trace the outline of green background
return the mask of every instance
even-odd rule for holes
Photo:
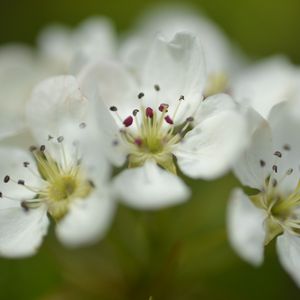
[[[239,183],[229,175],[214,182],[194,181],[185,180],[193,187],[193,198],[187,204],[155,212],[139,212],[120,206],[113,225],[105,240],[95,246],[77,250],[68,250],[59,245],[51,231],[37,256],[29,259],[19,260],[0,259],[0,299],[101,299],[108,300],[131,299],[147,300],[153,295],[153,300],[202,299],[299,299],[299,291],[280,266],[274,250],[274,243],[267,247],[265,264],[257,269],[250,266],[239,259],[228,245],[225,228],[226,204],[231,189]],[[238,1],[230,0],[209,0],[205,1],[183,1],[192,4],[195,9],[202,9],[253,59],[276,53],[286,53],[295,63],[300,62],[300,1],[294,0],[275,1],[265,0]],[[43,26],[50,22],[56,21],[74,25],[89,15],[105,15],[112,18],[119,32],[128,28],[132,25],[137,16],[152,5],[163,1],[139,1],[135,0],[119,1],[29,0],[25,1],[9,0],[0,0],[0,43],[19,41],[34,43],[36,35]]]

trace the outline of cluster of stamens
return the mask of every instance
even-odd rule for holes
[[[84,198],[88,196],[94,186],[93,182],[87,179],[81,165],[81,161],[77,150],[78,144],[74,142],[75,151],[72,157],[68,156],[63,143],[64,137],[60,136],[55,139],[54,136],[48,135],[49,151],[44,144],[39,147],[31,146],[30,151],[34,159],[37,168],[33,168],[30,162],[26,161],[23,162],[23,167],[31,173],[31,175],[38,179],[36,185],[38,186],[33,186],[29,184],[23,179],[15,179],[8,175],[4,177],[3,182],[7,184],[11,183],[21,185],[35,195],[29,199],[19,199],[11,197],[0,192],[0,198],[21,201],[21,206],[27,211],[30,209],[36,208],[43,204],[47,206],[48,213],[56,220],[60,220],[68,211],[70,202],[78,198]],[[58,146],[60,159],[55,159],[51,153],[51,146]],[[79,128],[84,128],[86,123],[81,123]],[[56,144],[51,142],[56,140]]]
[[[300,184],[298,184],[292,193],[286,195],[286,192],[280,187],[283,183],[295,170],[291,168],[285,170],[280,178],[278,178],[279,168],[276,160],[281,160],[283,155],[281,151],[275,151],[274,155],[276,159],[274,164],[271,167],[271,172],[267,175],[262,189],[259,194],[250,197],[251,199],[256,206],[265,210],[267,214],[266,224],[268,232],[266,243],[268,242],[276,236],[284,231],[287,231],[295,235],[300,236],[300,215],[299,211],[300,207]],[[259,160],[259,164],[263,170],[266,166],[265,160]],[[290,145],[284,145],[283,148],[286,152],[290,150]]]
[[[183,95],[179,97],[177,105],[172,116],[168,114],[170,104],[162,103],[155,109],[151,107],[146,107],[142,104],[140,105],[140,109],[134,109],[131,115],[130,115],[125,118],[120,117],[117,106],[111,106],[110,110],[115,113],[121,125],[120,133],[123,140],[129,148],[129,167],[135,167],[143,165],[147,159],[154,159],[158,165],[176,174],[176,168],[174,164],[172,151],[173,151],[175,145],[180,142],[190,128],[193,121],[192,117],[187,118],[182,124],[175,125],[175,119],[181,104],[184,99]],[[142,92],[138,94],[138,99],[142,100],[145,95]],[[160,89],[158,85],[153,86],[158,93]]]

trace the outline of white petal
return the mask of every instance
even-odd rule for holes
[[[32,255],[36,253],[38,248],[42,242],[44,235],[46,234],[49,223],[45,207],[43,205],[42,207],[30,210],[26,212],[21,207],[15,208],[0,209],[0,255],[8,257],[24,257]]]
[[[78,75],[78,80],[82,90],[89,99],[93,98],[97,92],[107,107],[116,106],[122,118],[127,117],[136,108],[141,104],[137,97],[138,93],[140,92],[135,81],[130,73],[126,70],[118,63],[111,61],[103,61],[105,60],[92,63],[82,70]]]
[[[300,238],[296,236],[294,236],[288,233],[284,233],[284,234],[278,237],[277,240],[277,249],[280,261],[283,267],[293,279],[299,288],[300,286]]]
[[[237,161],[234,167],[234,171],[236,175],[239,179],[243,185],[249,186],[253,188],[262,189],[266,178],[268,176],[272,166],[273,153],[272,150],[272,140],[271,131],[269,126],[267,122],[263,122],[254,132],[249,147],[243,153]]]
[[[34,90],[30,101],[27,106],[26,114],[29,125],[33,133],[38,140],[44,142],[47,138],[49,134],[55,137],[57,137],[64,134],[63,128],[68,128],[72,125],[78,129],[79,124],[86,118],[87,110],[87,99],[82,94],[75,78],[71,76],[57,76],[45,80],[38,84]]]
[[[231,88],[234,98],[238,100],[239,102],[247,104],[259,112],[263,117],[267,117],[271,108],[279,102],[287,100],[295,88],[298,83],[295,77],[295,70],[291,63],[284,57],[278,56],[263,61],[251,67],[246,69],[246,71],[238,75],[238,77]]]
[[[96,242],[104,236],[111,222],[115,208],[115,204],[109,195],[103,191],[100,193],[94,192],[89,198],[77,200],[72,204],[68,213],[57,225],[56,230],[57,235],[61,242],[70,247],[76,247],[78,246],[92,244]],[[95,187],[100,189],[102,187]]]
[[[196,113],[194,118],[196,123],[200,122],[209,117],[217,113],[219,113],[225,110],[234,110],[238,107],[234,101],[229,95],[220,93],[222,94],[217,94],[206,98],[202,101]]]
[[[190,194],[189,190],[182,180],[178,177],[160,168],[153,161],[147,161],[144,166],[126,170],[116,177],[114,184],[117,192],[125,203],[137,209],[157,209],[176,204],[181,203],[186,200],[187,200]]]
[[[38,65],[34,58],[33,50],[22,45],[9,45],[0,48],[0,108],[1,112],[0,127],[0,138],[10,136],[21,131],[25,127],[24,120],[24,106],[29,97],[33,86],[38,77],[36,65]]]
[[[247,196],[239,188],[233,191],[229,204],[227,214],[227,223],[229,239],[234,250],[244,259],[248,262],[258,267],[263,262],[264,244],[265,234],[264,223],[265,215],[263,211],[257,208],[252,204]]]
[[[246,134],[246,124],[244,119],[239,113],[232,111],[225,111],[206,119],[189,132],[187,134],[176,149],[175,153],[180,169],[188,176],[195,178],[199,178],[212,179],[222,175],[232,167],[237,157],[245,147],[248,140]]]
[[[167,103],[170,105],[169,110],[171,116],[178,103],[178,100],[182,94],[185,98],[181,105],[177,115],[177,120],[182,120],[192,114],[197,108],[202,97],[202,93],[204,88],[206,77],[205,67],[203,55],[201,47],[196,38],[187,33],[178,33],[170,42],[161,37],[156,38],[150,50],[144,66],[142,80],[142,89],[145,94],[145,100],[150,106],[155,107],[155,99],[157,107],[161,103]],[[157,93],[154,89],[155,84],[159,85],[161,90]]]

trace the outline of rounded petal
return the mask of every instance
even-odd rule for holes
[[[142,77],[142,90],[145,94],[145,101],[151,106],[155,105],[155,100],[157,108],[160,103],[169,103],[169,113],[172,115],[178,104],[178,100],[182,94],[186,98],[182,102],[175,121],[178,122],[192,115],[198,106],[202,97],[203,90],[205,85],[206,75],[203,53],[200,45],[197,39],[193,36],[187,33],[177,33],[173,39],[169,41],[161,37],[157,37],[154,41],[150,50],[144,66]],[[155,91],[154,86],[159,84],[160,92]]]
[[[225,111],[206,119],[189,132],[186,135],[182,141],[176,149],[175,153],[179,167],[186,175],[195,178],[212,179],[222,175],[232,167],[237,157],[245,147],[248,140],[246,134],[246,123],[243,117],[238,113],[234,111]]]
[[[0,255],[13,258],[30,256],[36,253],[38,248],[42,242],[44,235],[46,234],[49,223],[45,206],[41,206],[41,207],[27,211],[21,208],[14,208],[0,209]]]
[[[255,266],[258,266],[262,264],[263,260],[265,234],[264,223],[265,215],[263,211],[255,207],[241,189],[235,189],[232,194],[229,202],[227,214],[227,224],[229,239],[232,246],[237,253],[245,260]]]
[[[124,119],[136,108],[140,106],[140,101],[137,96],[139,91],[137,84],[130,73],[117,62],[101,60],[90,64],[78,74],[78,79],[81,88],[85,95],[90,99],[94,98],[95,93],[98,93],[100,97],[107,107],[116,106],[119,112]]]
[[[86,118],[88,101],[83,95],[80,90],[76,80],[73,76],[57,76],[45,80],[38,84],[34,90],[26,109],[26,113],[27,121],[34,135],[38,140],[43,142],[47,139],[49,134],[52,136],[57,137],[65,134],[63,129],[67,129],[68,133],[71,125],[78,129],[79,124]]]
[[[264,182],[267,177],[268,176],[272,166],[273,153],[272,152],[272,137],[271,130],[267,122],[262,122],[257,128],[254,132],[249,146],[242,154],[236,162],[234,167],[234,171],[236,175],[239,179],[243,185],[246,185],[253,188],[262,189],[264,185]]]
[[[103,191],[100,193],[95,192],[89,197],[85,199],[76,200],[70,207],[68,214],[57,224],[56,231],[58,237],[63,244],[70,247],[75,247],[92,244],[96,242],[103,237],[112,221],[113,214],[115,210],[115,203],[108,194]]]
[[[271,108],[278,103],[287,100],[293,92],[297,84],[294,67],[285,57],[277,56],[263,61],[247,69],[242,73],[238,75],[231,88],[232,93],[235,99],[241,103],[250,106],[260,113],[263,117],[267,118]]]
[[[122,201],[130,206],[139,209],[157,209],[176,204],[181,203],[188,199],[190,195],[190,191],[181,179],[175,175],[158,167],[153,161],[148,161],[141,167],[129,169],[125,170],[115,178],[114,185],[116,192],[121,198]]]
[[[277,249],[279,257],[279,259],[283,267],[292,278],[294,280],[298,287],[300,287],[300,238],[297,236],[295,236],[285,232],[285,233],[277,238]]]

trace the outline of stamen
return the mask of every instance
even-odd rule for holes
[[[37,147],[33,145],[29,147],[29,151],[31,152],[35,152],[33,151],[37,150]]]
[[[168,124],[173,125],[173,121],[171,117],[168,115],[164,118],[165,120]]]
[[[169,105],[165,103],[161,103],[163,104],[160,104],[159,109],[159,111],[163,112],[167,112],[167,110],[169,106]]]
[[[154,115],[153,110],[153,109],[149,107],[147,107],[145,111],[146,117],[147,117],[152,119],[153,117],[153,113]]]
[[[118,110],[116,106],[111,106],[110,109],[111,111],[116,112]]]
[[[87,126],[85,122],[83,122],[79,124],[79,128],[82,129],[86,128],[86,126]]]
[[[276,151],[275,150],[274,155],[280,158],[282,157],[282,153],[280,151]]]
[[[10,176],[6,175],[3,180],[5,182],[3,183],[8,183],[10,180]]]
[[[142,92],[140,92],[137,97],[139,98],[137,99],[140,99],[144,97],[144,93]]]
[[[44,152],[46,148],[45,145],[41,145],[40,147],[40,151],[43,152]]]
[[[123,122],[124,126],[127,127],[131,126],[133,122],[133,117],[132,116],[128,116]]]
[[[185,95],[181,95],[179,98],[179,101],[181,101],[185,99],[184,96]]]
[[[261,167],[264,167],[266,164],[264,160],[260,160],[259,162]]]
[[[52,140],[53,138],[54,137],[49,134],[48,137],[48,141]]]
[[[136,145],[140,147],[141,146],[143,142],[141,138],[136,138],[134,142]]]
[[[136,116],[138,114],[139,110],[138,109],[134,109],[133,112],[133,116]]]
[[[63,136],[59,136],[57,139],[58,144],[59,143],[63,142],[64,138]]]
[[[30,164],[29,162],[25,161],[24,163],[23,161],[23,165],[26,169]]]
[[[287,151],[290,151],[291,150],[291,146],[289,144],[285,144],[284,146],[283,144],[283,149]]]
[[[273,165],[272,168],[272,169],[276,174],[278,171],[278,166],[277,165]]]
[[[291,168],[289,169],[288,169],[286,173],[287,175],[291,175],[293,173],[293,169]]]
[[[25,185],[25,181],[20,179],[20,181],[19,179],[17,183],[20,185]]]
[[[156,91],[160,91],[160,87],[157,83],[156,85],[155,83],[154,88]]]

